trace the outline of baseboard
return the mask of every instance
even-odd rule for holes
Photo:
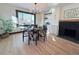
[[[75,43],[78,43],[79,45],[79,40],[77,40],[77,39],[66,36],[58,35],[58,37],[71,41]]]
[[[20,31],[16,32],[11,32],[8,34],[13,34],[22,33],[24,31]]]
[[[9,36],[9,33],[4,33],[1,35],[0,36],[1,39],[5,38]]]

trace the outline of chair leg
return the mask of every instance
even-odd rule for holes
[[[30,42],[31,38],[29,36],[28,41],[28,45],[30,45]]]
[[[38,38],[36,36],[35,41],[36,46],[37,46],[37,42]]]
[[[38,39],[37,34],[34,38],[35,42],[36,47],[37,45],[37,41]]]
[[[37,34],[35,39],[36,43],[36,47],[37,46],[38,36]]]
[[[30,45],[30,38],[28,38],[28,45]]]
[[[46,33],[44,37],[44,43],[46,38]]]
[[[45,41],[45,36],[44,38],[44,43]]]
[[[28,40],[28,45],[30,45],[30,40]]]
[[[36,41],[36,47],[37,45],[37,39]]]
[[[24,41],[24,31],[23,33],[23,43]]]
[[[32,36],[34,42],[34,38],[32,34]]]

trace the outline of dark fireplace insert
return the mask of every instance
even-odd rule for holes
[[[64,31],[64,35],[69,36],[73,38],[76,36],[76,30],[69,29],[65,29]]]
[[[60,37],[64,37],[67,38],[68,37],[74,39],[71,41],[78,42],[79,42],[79,22],[72,22],[60,21],[59,24],[59,35]]]

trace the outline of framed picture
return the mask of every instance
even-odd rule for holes
[[[64,18],[79,18],[79,8],[74,8],[70,9],[64,10]]]

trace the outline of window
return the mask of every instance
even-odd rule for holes
[[[16,15],[18,19],[18,24],[21,25],[30,25],[35,23],[35,18],[34,17],[35,15],[31,13],[20,11],[17,10],[16,13]]]
[[[13,26],[16,27],[18,26],[16,26],[17,22],[17,18],[14,16],[12,16]]]

